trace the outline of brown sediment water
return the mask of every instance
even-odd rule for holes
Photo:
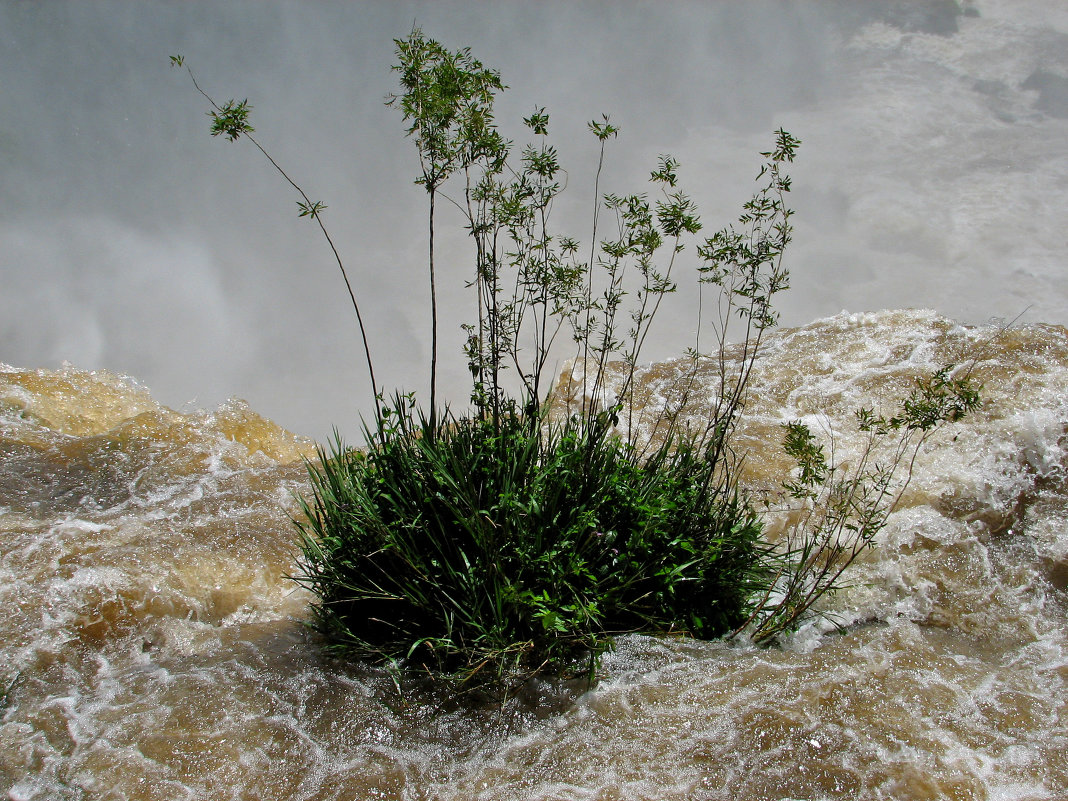
[[[985,401],[980,413],[941,432],[919,456],[910,488],[875,547],[853,568],[850,587],[822,604],[824,614],[772,648],[680,638],[621,637],[595,686],[532,684],[501,708],[452,703],[424,686],[396,688],[386,675],[328,658],[304,626],[310,597],[286,577],[295,570],[295,494],[308,490],[302,461],[314,448],[236,401],[210,412],[179,413],[162,407],[135,381],[105,373],[0,368],[0,687],[7,690],[0,722],[0,789],[11,799],[789,799],[1062,799],[1068,796],[1068,331],[1048,325],[1004,331],[961,326],[927,311],[895,311],[832,317],[772,335],[757,362],[739,441],[746,443],[745,482],[773,494],[791,466],[780,450],[781,422],[799,418],[834,438],[842,455],[857,446],[851,414],[857,406],[889,407],[924,370],[973,358]],[[683,361],[651,365],[639,375],[636,427],[677,399]],[[704,363],[682,414],[698,416],[716,387],[717,365]]]

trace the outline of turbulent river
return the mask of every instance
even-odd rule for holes
[[[68,367],[57,372],[0,366],[0,742],[0,787],[10,799],[914,799],[1065,799],[1068,793],[1068,331],[1051,325],[998,330],[962,326],[930,312],[899,311],[837,316],[775,334],[758,361],[742,433],[747,448],[746,481],[777,487],[789,466],[779,447],[781,422],[801,417],[849,451],[851,410],[863,405],[889,408],[916,376],[944,363],[975,359],[974,375],[985,385],[982,411],[940,432],[919,457],[910,489],[876,544],[852,570],[851,586],[822,605],[825,615],[774,647],[639,636],[621,637],[593,687],[532,685],[502,707],[456,704],[425,687],[397,687],[382,674],[327,658],[304,626],[310,597],[286,577],[295,570],[294,496],[307,488],[302,460],[313,448],[235,400],[213,411],[177,412],[155,403],[148,390],[129,378]],[[643,386],[651,403],[666,393],[679,365],[649,367]]]

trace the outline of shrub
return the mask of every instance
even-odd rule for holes
[[[548,142],[549,115],[540,107],[523,121],[535,139],[516,158],[494,124],[493,102],[504,83],[465,49],[453,53],[415,29],[397,45],[402,92],[386,101],[400,109],[421,157],[417,182],[428,192],[431,313],[430,408],[422,411],[412,396],[380,394],[357,298],[323,221],[324,203],[312,200],[252,137],[248,102],[218,104],[193,81],[212,105],[212,135],[250,139],[300,195],[299,214],[319,224],[350,291],[374,393],[374,421],[364,426],[365,448],[348,448],[338,436],[309,468],[313,495],[302,500],[300,582],[316,595],[315,622],[333,651],[393,666],[419,666],[476,681],[587,668],[620,632],[645,631],[709,638],[741,633],[763,642],[795,628],[820,597],[837,589],[842,573],[884,525],[912,471],[897,475],[936,428],[976,407],[979,398],[967,377],[951,380],[948,368],[920,386],[894,418],[861,412],[869,447],[854,467],[828,463],[819,443],[800,423],[787,427],[785,449],[798,460],[799,474],[785,486],[808,510],[783,548],[767,543],[751,501],[737,484],[738,460],[732,439],[764,333],[777,323],[774,297],[790,285],[783,256],[792,234],[788,174],[800,141],[780,128],[757,176],[759,187],[736,222],[694,245],[693,277],[711,320],[699,316],[690,376],[682,382],[682,401],[651,424],[659,439],[640,438],[633,417],[634,373],[654,319],[702,225],[696,204],[678,188],[678,161],[663,155],[649,178],[657,194],[599,194],[606,144],[620,132],[605,115],[587,126],[600,144],[588,252],[575,239],[555,232],[550,212],[564,185],[556,150]],[[442,195],[459,210],[473,243],[474,268],[469,278],[479,309],[464,350],[472,377],[471,408],[457,415],[437,403],[436,208]],[[701,425],[683,427],[677,418],[694,388],[700,360],[718,361],[718,381]],[[550,356],[565,348],[569,333],[577,402],[551,397],[545,385]],[[724,355],[730,341],[740,341],[742,358],[730,368]],[[622,380],[608,389],[611,362],[622,363]],[[712,346],[703,351],[702,326],[713,329]],[[604,238],[602,213],[614,223]]]

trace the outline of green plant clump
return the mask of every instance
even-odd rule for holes
[[[783,257],[792,235],[788,166],[801,142],[780,129],[757,174],[758,188],[734,224],[697,241],[702,225],[696,204],[678,188],[679,162],[663,155],[649,178],[654,193],[600,193],[606,146],[620,131],[606,116],[587,125],[599,144],[588,248],[553,227],[552,206],[567,182],[555,148],[548,143],[549,115],[540,107],[523,121],[535,141],[518,151],[495,127],[493,102],[504,83],[465,49],[453,52],[416,30],[396,43],[401,91],[387,102],[400,110],[420,156],[419,184],[429,198],[428,272],[431,300],[430,409],[421,410],[411,394],[387,397],[376,382],[369,339],[348,274],[323,222],[326,205],[309,197],[252,136],[248,102],[218,104],[193,81],[213,106],[211,135],[250,139],[299,195],[299,214],[318,223],[341,270],[355,310],[374,395],[374,421],[365,425],[365,448],[347,448],[338,437],[309,468],[313,495],[302,500],[300,582],[315,594],[315,622],[333,651],[391,666],[417,667],[481,682],[498,678],[589,669],[618,633],[675,633],[708,639],[740,632],[761,643],[796,628],[820,597],[838,588],[840,575],[872,542],[907,484],[916,452],[934,430],[979,405],[973,385],[945,370],[918,386],[897,416],[858,415],[868,448],[854,465],[834,464],[802,424],[787,426],[785,446],[800,468],[783,486],[804,511],[784,545],[766,542],[754,505],[737,480],[740,460],[732,441],[764,335],[777,321],[774,297],[790,285]],[[472,237],[473,268],[467,279],[477,317],[466,326],[465,354],[472,379],[469,409],[457,414],[437,401],[437,263],[434,242],[443,197]],[[634,377],[653,320],[685,265],[701,302],[682,398],[650,420],[635,420]],[[718,365],[701,421],[684,418],[701,364]],[[553,398],[546,388],[550,359],[572,356],[570,398]],[[726,358],[730,342],[741,343],[741,359]]]
[[[489,665],[494,673],[549,669],[558,672],[603,649],[613,634],[631,631],[682,631],[703,639],[723,635],[745,622],[750,598],[759,587],[753,570],[761,554],[760,525],[738,495],[720,496],[713,465],[685,441],[667,443],[641,458],[612,432],[606,415],[587,427],[573,418],[560,425],[542,425],[511,410],[496,424],[478,417],[448,418],[446,430],[433,431],[431,421],[404,402],[387,407],[387,427],[367,432],[372,444],[365,452],[336,445],[312,472],[314,496],[304,509],[309,521],[304,530],[305,584],[320,597],[320,623],[335,648],[378,660],[402,660],[468,676]]]

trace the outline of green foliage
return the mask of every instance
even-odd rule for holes
[[[944,422],[956,422],[979,407],[981,387],[977,387],[968,375],[955,379],[949,377],[956,365],[947,365],[929,377],[918,380],[910,394],[903,402],[900,414],[888,418],[877,416],[872,409],[863,409],[856,411],[861,430],[881,434],[897,431],[928,433]]]
[[[808,426],[798,421],[792,421],[783,425],[785,431],[783,445],[784,451],[798,463],[798,476],[793,480],[787,480],[782,484],[795,499],[811,499],[816,497],[817,489],[826,482],[830,470],[823,447],[812,433]]]
[[[773,307],[774,296],[789,287],[789,274],[783,265],[783,254],[792,237],[792,227],[789,222],[794,212],[784,204],[784,197],[791,189],[790,177],[782,173],[782,166],[793,161],[800,141],[780,128],[776,133],[776,144],[774,148],[761,154],[766,160],[756,180],[768,178],[767,182],[753,198],[744,205],[744,212],[739,218],[739,229],[732,228],[723,229],[707,240],[698,251],[705,263],[699,268],[703,282],[720,287],[728,296],[730,305],[750,326],[747,335],[754,330],[760,332],[777,324],[778,316]]]
[[[436,41],[425,38],[420,29],[414,27],[408,38],[395,40],[399,64],[393,68],[399,73],[403,94],[390,96],[387,104],[399,107],[406,121],[412,122],[407,132],[416,142],[423,174],[417,181],[432,193],[454,172],[491,153],[502,144],[493,127],[493,102],[495,93],[505,88],[497,72],[487,69],[472,56],[469,47],[451,53]]]
[[[297,201],[299,212],[298,217],[308,217],[317,218],[321,212],[328,207],[323,202],[319,201],[313,202]]]
[[[237,103],[233,100],[227,101],[220,109],[207,112],[212,119],[211,136],[225,135],[230,141],[234,141],[242,135],[248,135],[255,130],[248,121],[248,115],[252,108],[246,99]]]
[[[465,326],[474,411],[456,417],[435,407],[434,354],[431,365],[431,409],[419,412],[412,396],[396,397],[366,434],[366,451],[347,450],[339,440],[310,469],[314,496],[304,504],[302,582],[318,597],[315,620],[335,650],[380,662],[418,666],[472,678],[567,670],[605,650],[614,634],[631,631],[677,632],[708,639],[740,629],[752,618],[753,602],[773,583],[781,559],[761,539],[758,518],[735,482],[735,459],[729,444],[761,333],[770,323],[770,297],[786,286],[781,252],[789,240],[788,179],[781,171],[800,143],[782,130],[758,177],[768,179],[739,219],[740,232],[721,232],[698,248],[697,282],[719,286],[726,307],[750,321],[744,373],[727,381],[702,430],[683,433],[670,426],[660,445],[648,448],[620,430],[620,412],[632,410],[634,370],[661,301],[677,288],[673,270],[687,240],[702,230],[697,205],[679,187],[679,161],[664,154],[649,178],[657,194],[606,194],[595,210],[590,260],[580,262],[578,240],[553,231],[550,212],[564,185],[557,150],[547,141],[550,117],[540,106],[523,122],[537,140],[517,151],[494,128],[493,98],[504,84],[465,50],[450,52],[417,30],[396,43],[403,92],[388,101],[401,109],[417,148],[430,204],[430,264],[432,319],[436,337],[434,274],[435,196],[452,176],[462,177],[462,200],[454,200],[473,239],[478,321]],[[602,396],[610,360],[621,360],[628,370],[611,409],[586,404],[550,419],[542,378],[560,331],[569,329],[584,369],[582,398]],[[607,141],[620,133],[605,115],[588,126],[601,145],[597,184]],[[602,209],[616,218],[611,237],[598,239],[596,221]],[[718,326],[722,349],[727,323]]]
[[[627,631],[682,632],[705,639],[725,634],[745,622],[752,593],[763,584],[759,522],[738,495],[718,492],[714,466],[685,442],[667,443],[644,458],[611,434],[607,415],[588,427],[574,419],[559,425],[528,419],[511,408],[497,421],[446,417],[447,424],[432,433],[432,421],[398,397],[384,412],[384,427],[366,432],[371,443],[365,452],[346,448],[338,440],[312,469],[313,495],[304,505],[302,570],[298,580],[318,595],[317,621],[336,650],[389,664],[403,662],[481,679],[546,670],[565,671],[607,648],[613,635]]]

